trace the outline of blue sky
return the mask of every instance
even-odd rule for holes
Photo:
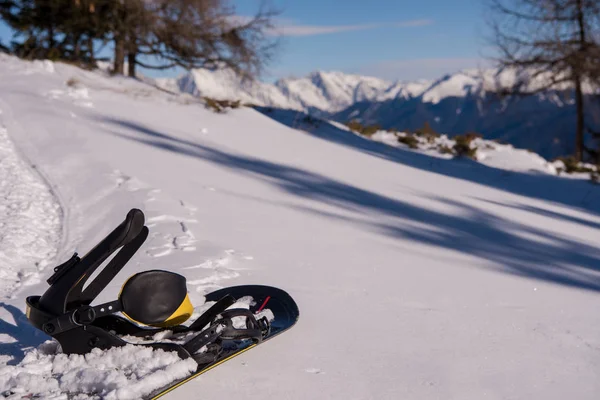
[[[268,80],[291,76],[301,76],[315,70],[333,70],[375,76],[391,80],[412,80],[420,78],[434,78],[464,68],[477,67],[486,63],[484,57],[486,27],[482,20],[483,12],[481,0],[293,0],[271,0],[274,6],[282,11],[277,21],[282,37],[280,51],[269,67],[264,78]],[[239,15],[251,15],[257,8],[259,0],[234,0]],[[0,24],[0,37],[5,44],[11,35],[8,29]]]
[[[316,69],[331,70],[372,75],[392,80],[401,79],[435,78],[462,68],[476,67],[485,62],[484,57],[486,26],[482,21],[483,13],[482,0],[275,0],[274,5],[282,11],[280,24],[285,35],[280,55],[271,66],[271,75],[278,77],[291,75],[300,76]],[[239,14],[250,14],[258,1],[248,0],[237,0]]]

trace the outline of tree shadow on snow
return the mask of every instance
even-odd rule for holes
[[[557,203],[600,215],[600,190],[587,181],[566,179],[550,175],[525,173],[505,170],[484,165],[471,160],[460,160],[444,159],[406,149],[394,147],[359,136],[323,120],[316,120],[299,111],[256,106],[255,109],[278,122],[295,129],[299,129],[315,137],[325,140],[394,162],[446,176],[473,182],[500,190],[528,197]]]
[[[556,235],[496,216],[476,207],[445,199],[434,199],[455,208],[455,212],[443,213],[369,191],[311,172],[297,168],[225,151],[168,135],[130,121],[106,119],[115,129],[108,131],[120,137],[180,154],[200,159],[260,180],[296,196],[354,212],[356,217],[351,223],[365,225],[386,235],[410,240],[473,255],[487,261],[498,271],[600,292],[600,249],[570,238]],[[365,215],[372,218],[366,221]]]
[[[15,365],[22,361],[25,355],[25,351],[38,346],[50,338],[31,325],[26,316],[18,307],[4,303],[0,303],[0,308],[2,308],[11,315],[15,322],[15,325],[0,318],[0,334],[4,334],[9,336],[13,342],[1,342],[8,339],[5,337],[0,339],[0,355],[8,355],[14,357],[6,364],[11,365]]]
[[[487,199],[475,198],[478,200],[507,208],[533,213],[550,218],[578,224],[595,229],[600,229],[600,223],[588,220],[578,217],[534,206],[516,203],[508,204],[502,203]]]

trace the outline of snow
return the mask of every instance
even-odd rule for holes
[[[197,364],[192,358],[181,360],[176,353],[129,345],[104,351],[96,349],[85,355],[68,355],[58,352],[56,342],[48,341],[28,353],[19,365],[0,367],[0,387],[4,393],[11,393],[4,397],[8,400],[30,397],[49,399],[68,398],[112,399],[138,399],[149,394],[174,380],[183,378],[195,371]]]
[[[2,125],[0,113],[0,199],[0,248],[0,299],[12,298],[21,287],[40,283],[40,276],[53,258],[61,238],[60,223],[61,210],[58,202],[36,169],[21,158],[10,139],[7,131]]]
[[[151,224],[149,240],[96,301],[113,301],[126,277],[137,272],[160,267],[187,276],[190,298],[200,314],[206,292],[235,284],[265,284],[283,288],[297,300],[302,315],[296,327],[173,391],[164,398],[262,398],[409,399],[597,399],[599,391],[600,321],[597,311],[600,288],[600,250],[596,239],[600,228],[600,188],[586,180],[554,175],[537,156],[502,145],[481,151],[485,157],[479,161],[451,158],[431,149],[409,150],[384,132],[370,140],[353,134],[340,125],[322,121],[316,126],[293,120],[298,115],[279,110],[267,116],[246,107],[217,115],[185,96],[172,95],[141,82],[84,71],[58,63],[49,68],[0,55],[0,122],[24,160],[32,160],[64,211],[60,214],[62,236],[46,251],[34,253],[54,265],[68,258],[76,250],[83,254],[122,220],[130,207],[142,208]],[[51,396],[68,398],[61,381],[82,393],[76,398],[103,397],[126,398],[146,380],[166,382],[189,367],[172,359],[149,371],[138,361],[130,376],[126,371],[129,359],[162,360],[149,354],[94,353],[89,361],[44,352],[46,338],[28,324],[23,314],[25,296],[44,292],[48,271],[43,271],[39,284],[24,286],[13,297],[0,299],[0,353],[8,366],[0,369],[0,388],[32,393],[56,382]],[[87,91],[86,99],[70,96],[67,81],[74,76]],[[22,269],[34,264],[26,256],[30,249],[21,247]],[[99,369],[102,364],[124,366],[119,372]],[[55,89],[65,93],[55,98],[46,95]],[[90,101],[94,107],[80,106],[79,101]],[[51,375],[52,368],[61,368],[58,376]],[[31,201],[42,197],[32,190]]]
[[[537,173],[554,176],[558,174],[558,168],[564,168],[562,161],[549,162],[539,155],[527,150],[516,149],[511,145],[498,143],[493,141],[478,138],[473,140],[471,147],[477,148],[476,159],[481,164],[506,171],[518,172]],[[418,142],[418,150],[422,151],[429,156],[451,160],[455,156],[438,151],[443,147],[452,149],[456,142],[445,134],[430,140],[422,136],[414,135]],[[383,130],[372,135],[370,139],[394,147],[406,147],[406,145],[398,142],[398,138],[407,135],[403,132],[395,133]],[[590,173],[574,173],[561,176],[573,179],[590,179]],[[594,166],[587,164],[581,164],[593,170]],[[339,127],[344,125],[329,121]]]
[[[469,94],[473,88],[477,86],[477,81],[474,77],[466,75],[465,73],[457,73],[457,74],[446,76],[434,84],[421,95],[424,102],[432,103],[434,104],[438,103],[443,99],[449,97],[463,97]]]

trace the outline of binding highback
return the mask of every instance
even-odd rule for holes
[[[143,212],[138,209],[132,209],[127,215],[125,220],[103,240],[91,250],[81,260],[76,252],[71,259],[54,269],[55,273],[46,281],[51,285],[39,300],[39,304],[45,311],[56,314],[60,314],[84,305],[89,305],[118,273],[141,246],[148,236],[148,228],[144,226],[145,220]],[[85,284],[89,278],[104,261],[120,248],[119,252],[88,286],[83,290]]]
[[[155,270],[137,273],[128,279],[123,286],[117,300],[97,305],[90,304],[119,272],[141,246],[148,236],[148,228],[144,225],[145,219],[141,210],[132,209],[127,215],[125,220],[81,259],[76,253],[66,262],[54,269],[54,273],[47,281],[50,286],[42,296],[31,296],[27,298],[27,317],[34,326],[57,340],[65,353],[85,354],[96,348],[104,349],[128,344],[120,336],[150,337],[166,328],[176,334],[198,333],[182,345],[171,342],[165,343],[145,343],[140,345],[177,352],[181,358],[189,357],[200,349],[212,344],[214,349],[203,356],[212,359],[219,355],[219,342],[224,339],[236,340],[245,339],[260,341],[269,331],[268,320],[257,321],[250,311],[243,309],[227,309],[237,301],[231,296],[225,296],[189,326],[181,325],[194,313],[187,291],[185,277],[172,272]],[[114,256],[89,284],[85,286],[94,272],[115,252]],[[232,320],[241,317],[246,319],[245,329],[233,327]],[[122,312],[129,320],[114,314]]]
[[[148,233],[143,212],[138,209],[132,209],[127,215],[125,220],[82,258],[75,253],[71,259],[54,269],[54,273],[47,281],[50,286],[42,296],[31,296],[27,298],[27,317],[34,326],[58,340],[65,353],[85,354],[95,347],[104,348],[125,345],[124,341],[110,332],[118,332],[122,334],[143,335],[151,332],[114,314],[123,310],[121,297],[115,301],[95,306],[89,305],[119,272],[146,240]],[[91,282],[83,288],[96,269],[115,252],[117,253]],[[172,350],[178,351],[183,356],[190,356],[176,345]],[[173,347],[166,344],[157,344],[152,347]]]

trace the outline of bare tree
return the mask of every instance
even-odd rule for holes
[[[489,0],[493,16],[490,22],[494,35],[493,43],[499,54],[496,59],[498,66],[504,69],[514,69],[520,77],[507,92],[526,95],[549,89],[574,90],[576,113],[575,158],[582,161],[584,149],[585,109],[584,86],[597,86],[600,80],[598,67],[600,60],[598,29],[600,18],[600,0]]]
[[[143,40],[148,36],[149,31],[155,22],[149,8],[149,2],[142,0],[107,0],[111,2],[111,17],[108,22],[114,47],[113,70],[114,74],[123,74],[125,61],[129,54],[135,54],[135,48],[138,41]],[[129,64],[129,71],[131,76],[135,76],[135,62]]]
[[[116,5],[113,31],[115,47],[115,73],[123,73],[124,58],[127,58],[129,76],[135,76],[135,67],[140,66],[151,69],[168,69],[178,66],[186,69],[223,67],[232,69],[244,76],[251,77],[256,76],[270,59],[276,47],[277,41],[271,34],[273,30],[273,17],[278,13],[263,4],[252,18],[236,16],[235,9],[224,0],[117,0]]]

